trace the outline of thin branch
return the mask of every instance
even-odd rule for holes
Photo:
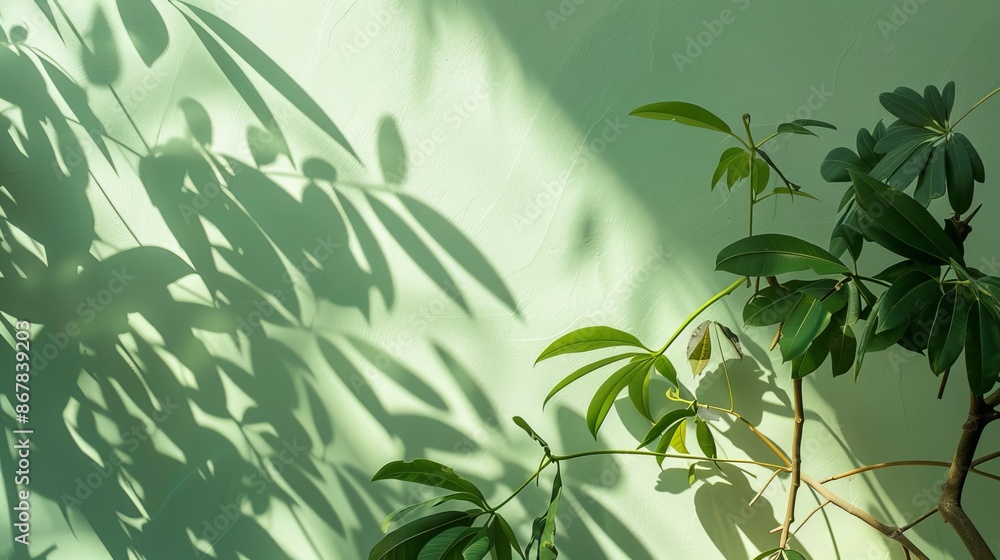
[[[770,476],[762,487],[758,492],[747,505],[751,508],[763,494],[771,483],[781,471],[776,469]]]
[[[825,484],[834,481],[859,474],[880,469],[901,466],[925,466],[950,467],[952,463],[944,461],[915,460],[909,461],[901,461],[887,462],[861,467],[835,475],[822,480],[821,483]],[[982,476],[995,480],[1000,481],[1000,476],[988,473],[971,467],[970,471]],[[986,459],[995,458],[996,454],[994,456]]]
[[[905,532],[909,530],[938,512],[939,508],[936,506],[930,510],[926,512],[917,518],[913,521],[899,528],[900,532]]]
[[[692,460],[702,462],[720,463],[741,464],[750,464],[775,470],[788,471],[788,468],[784,466],[750,460],[714,458],[696,456],[690,455],[670,454],[637,450],[597,450],[564,455],[552,455],[552,462],[559,462],[584,457],[602,455],[631,455],[646,456]]]
[[[801,479],[801,445],[803,432],[804,418],[802,390],[802,379],[793,379],[794,422],[792,440],[791,461],[791,480],[785,517],[783,524],[779,547],[783,549],[787,546],[791,525],[794,520],[795,509],[797,494]]]

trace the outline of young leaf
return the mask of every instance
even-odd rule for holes
[[[722,178],[740,159],[745,159],[749,162],[749,154],[743,149],[739,147],[730,147],[723,152],[712,178],[712,190]]]
[[[664,432],[657,445],[655,451],[656,453],[665,454],[671,446],[677,432],[685,429],[685,421],[680,421],[682,422],[675,423]],[[656,459],[658,466],[662,467],[665,457],[659,456]]]
[[[696,105],[684,102],[660,102],[643,106],[633,110],[630,114],[636,116],[653,119],[674,121],[688,126],[704,128],[732,135],[730,127],[720,118],[703,108]]]
[[[524,419],[519,416],[514,416],[512,419],[514,423],[524,431],[535,441],[546,450],[549,450],[549,446],[545,440],[538,435]]]
[[[976,396],[982,395],[990,391],[997,381],[1000,368],[1000,319],[981,301],[972,307],[969,313],[965,353],[966,357],[966,367],[970,388]]]
[[[670,440],[670,446],[680,453],[686,455],[690,454],[686,446],[687,424],[687,420],[683,419],[677,424]]]
[[[470,527],[474,517],[468,512],[453,511],[434,514],[414,521],[387,535],[374,546],[369,556],[369,560],[392,560],[400,558],[415,558],[423,547],[435,536],[454,527]]]
[[[838,259],[824,249],[798,238],[780,234],[762,234],[744,238],[724,248],[718,255],[715,269],[745,276],[770,276],[810,269],[819,274],[851,273],[849,269]]]
[[[397,461],[386,464],[373,476],[372,481],[394,479],[428,486],[444,488],[456,492],[473,494],[481,500],[480,504],[485,507],[485,498],[479,489],[472,483],[456,474],[451,468],[436,462],[425,459],[416,459],[410,462],[402,461]]]
[[[882,332],[896,328],[911,321],[919,315],[927,305],[933,305],[941,297],[940,286],[936,279],[928,277],[924,272],[914,271],[906,274],[894,282],[883,296],[878,318],[879,322],[878,332]]]
[[[867,221],[888,236],[893,242],[891,247],[886,247],[906,257],[937,264],[947,264],[950,258],[962,263],[961,256],[957,248],[925,208],[906,194],[881,183],[865,175],[851,173],[859,205],[867,215]],[[875,240],[881,244],[886,245],[880,238]],[[904,248],[906,255],[899,251]]]
[[[653,358],[649,358],[631,362],[614,373],[603,383],[594,396],[588,408],[587,415],[587,425],[595,439],[602,424],[613,405],[615,400],[622,390],[626,388],[634,376],[646,374],[648,369],[652,366]]]
[[[584,366],[576,370],[557,384],[549,393],[543,402],[543,408],[551,398],[557,393],[573,382],[598,369],[615,362],[625,359],[643,355],[639,353],[626,353],[609,357]]]
[[[661,417],[647,433],[643,440],[637,447],[638,450],[648,445],[658,438],[664,435],[667,430],[672,427],[681,420],[688,417],[694,416],[694,411],[690,409],[680,409],[667,412]]]
[[[120,16],[131,41],[144,63],[149,67],[164,53],[168,45],[169,39],[167,28],[161,15],[150,0],[116,0]]]
[[[751,186],[756,196],[763,192],[770,180],[770,168],[764,160],[760,159],[755,159],[752,177],[752,184]]]
[[[697,415],[695,418],[697,440],[701,449],[705,456],[712,459],[716,458],[716,442],[708,424]]]
[[[688,345],[687,352],[690,365],[695,376],[700,375],[710,361],[712,352],[712,346],[709,328],[711,325],[711,321],[705,321],[698,326],[692,333]]]
[[[820,335],[830,322],[831,315],[822,302],[808,295],[803,295],[791,312],[783,327],[779,347],[784,361],[791,361],[805,353],[811,343]]]
[[[549,345],[539,356],[536,360],[536,364],[541,361],[556,356],[571,353],[576,353],[611,347],[628,346],[640,348],[649,351],[635,336],[623,331],[611,327],[597,326],[595,327],[585,327],[571,332],[561,337]]]
[[[657,371],[671,383],[674,387],[679,388],[676,369],[672,364],[672,362],[663,355],[659,355],[654,361],[654,366]]]

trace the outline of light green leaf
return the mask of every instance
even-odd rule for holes
[[[820,335],[830,322],[831,315],[822,302],[808,295],[803,295],[791,312],[783,327],[779,347],[784,361],[791,361],[805,353],[811,343]]]
[[[680,386],[678,382],[676,370],[671,361],[663,355],[659,355],[654,361],[654,366],[657,371],[671,383],[674,387],[679,388]]]
[[[882,297],[882,304],[879,311],[879,323],[878,332],[882,332],[896,328],[909,322],[918,316],[926,306],[935,304],[941,296],[940,286],[936,280],[919,271],[914,271],[906,274],[894,282]]]
[[[470,527],[474,517],[468,512],[455,512],[442,512],[418,519],[387,535],[374,546],[369,556],[369,560],[394,560],[402,558],[415,558],[424,545],[437,535],[454,527]]]
[[[696,105],[684,102],[660,102],[643,106],[634,110],[629,114],[646,118],[675,121],[684,125],[708,129],[732,135],[730,127],[720,118],[703,108]]]
[[[585,327],[571,332],[561,337],[549,345],[537,358],[536,363],[555,356],[572,353],[576,353],[611,347],[627,346],[640,348],[649,351],[635,336],[628,333],[611,327],[596,326],[594,327]]]
[[[588,427],[595,438],[602,424],[612,407],[615,400],[622,390],[626,388],[634,376],[646,374],[648,369],[652,366],[653,359],[650,357],[643,360],[631,362],[614,373],[600,387],[593,398],[588,408],[587,415],[587,421]]]
[[[695,418],[697,440],[700,448],[706,457],[713,459],[717,457],[716,443],[714,437],[708,424],[697,415]]]
[[[881,183],[865,175],[851,174],[859,205],[865,212],[867,221],[886,236],[875,240],[902,256],[936,264],[947,264],[950,258],[962,263],[962,258],[956,246],[925,208],[906,194]],[[884,238],[890,238],[891,242],[883,243]]]
[[[819,274],[851,273],[842,262],[827,251],[815,245],[795,237],[778,234],[763,234],[744,238],[724,248],[718,255],[716,269],[744,276],[770,276],[810,269]]]
[[[670,446],[680,453],[686,455],[690,454],[686,446],[687,424],[687,419],[680,421],[676,426],[670,441]]]
[[[386,464],[375,475],[371,480],[374,481],[394,479],[428,486],[444,488],[456,492],[473,494],[481,500],[481,505],[485,506],[485,498],[479,489],[472,483],[456,474],[451,468],[436,462],[426,459],[416,459],[410,462],[404,461],[397,461]]]
[[[539,546],[538,560],[556,560],[558,553],[555,545],[557,512],[561,494],[562,483],[561,478],[561,473],[557,472],[553,485],[552,495],[550,499],[550,504],[546,514],[544,527],[542,531]]]
[[[749,161],[749,154],[743,149],[739,147],[732,147],[725,150],[720,157],[718,165],[713,175],[711,187],[712,186],[713,190],[716,185],[729,170],[732,167],[742,158]]]
[[[688,359],[695,376],[700,375],[710,361],[712,352],[712,346],[709,328],[711,325],[711,321],[705,321],[698,326],[692,333],[687,348]]]
[[[653,421],[650,409],[649,396],[649,387],[652,370],[651,368],[643,373],[634,375],[628,385],[628,395],[633,405],[640,414],[649,421]]]
[[[680,409],[667,412],[661,417],[647,433],[643,440],[636,448],[639,449],[645,447],[658,438],[664,435],[667,430],[672,427],[681,420],[688,417],[694,416],[694,411],[690,409]]]
[[[685,420],[674,424],[665,431],[657,444],[655,452],[658,453],[665,454],[671,446],[677,432],[685,430]],[[658,465],[662,468],[662,464],[666,457],[658,456],[656,459]]]
[[[543,401],[543,407],[557,393],[573,382],[581,378],[594,371],[612,363],[625,359],[643,355],[640,353],[625,353],[612,356],[584,366],[578,369],[559,382],[549,393]]]
[[[755,159],[752,177],[752,184],[751,186],[755,194],[760,194],[766,187],[770,180],[770,168],[764,160],[760,159]]]

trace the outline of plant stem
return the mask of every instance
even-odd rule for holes
[[[885,468],[900,466],[927,466],[950,467],[952,463],[944,461],[920,460],[910,460],[908,461],[897,461],[880,463],[861,467],[826,478],[820,482],[824,484],[854,475]],[[973,468],[978,463],[974,462],[969,470],[974,473],[995,480],[1000,481],[1000,476]]]
[[[671,454],[662,453],[638,450],[593,450],[595,451],[582,452],[565,455],[553,455],[551,459],[554,463],[584,457],[604,455],[635,455],[692,460],[702,462],[741,464],[747,464],[754,465],[774,470],[787,471],[787,467],[768,463],[755,461],[747,459],[729,459],[702,457],[689,455]]]
[[[938,512],[938,506],[936,506],[931,509],[920,516],[913,521],[904,526],[900,527],[900,532],[905,532],[927,519],[933,515]]]
[[[521,484],[518,488],[514,490],[512,494],[504,500],[498,505],[489,509],[490,512],[495,512],[511,501],[515,497],[540,475],[541,472],[553,462],[545,457],[533,474]]]
[[[794,422],[792,439],[791,462],[791,472],[792,478],[789,490],[788,502],[779,545],[782,550],[786,547],[790,533],[790,528],[794,517],[797,494],[801,479],[801,445],[803,432],[804,418],[802,390],[802,379],[793,379],[793,386]]]
[[[666,350],[695,319],[716,302],[734,291],[742,285],[746,277],[743,277],[738,280],[708,300],[692,313],[679,327],[666,343],[654,354],[657,356],[662,355]]]
[[[1000,92],[1000,86],[992,91],[982,98],[977,102],[960,117],[950,125],[949,129],[952,129],[956,126],[969,114],[994,95]]]
[[[943,484],[941,497],[938,506],[943,518],[959,536],[968,550],[976,560],[997,560],[985,539],[961,505],[961,501],[965,483],[974,460],[974,455],[986,425],[997,417],[997,413],[985,404],[983,397],[972,396],[970,403],[970,410],[968,420],[963,426],[963,431],[945,483]]]
[[[901,532],[899,528],[883,523],[870,514],[832,492],[820,483],[803,473],[800,480],[812,488],[823,497],[847,513],[861,520],[887,537],[897,542],[914,554],[918,560],[930,560],[927,556]]]
[[[778,456],[787,467],[791,467],[791,462],[785,453],[769,438],[764,434],[752,423],[739,414],[734,411],[711,405],[700,405],[708,409],[726,413],[732,416],[746,425],[749,430],[753,433]]]

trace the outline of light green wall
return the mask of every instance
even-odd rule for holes
[[[365,481],[388,460],[424,456],[447,463],[502,496],[536,467],[536,448],[508,419],[521,414],[560,451],[632,446],[643,422],[627,412],[609,420],[595,445],[581,418],[594,385],[585,381],[565,391],[542,412],[542,397],[579,359],[532,365],[541,347],[571,328],[599,323],[633,331],[652,344],[664,339],[690,310],[731,280],[712,271],[715,253],[747,230],[742,198],[707,189],[723,141],[708,132],[626,117],[630,110],[649,101],[696,101],[735,125],[744,111],[752,113],[755,133],[764,135],[791,113],[835,123],[841,130],[779,142],[771,154],[822,203],[802,200],[758,208],[758,231],[798,233],[825,244],[842,188],[822,182],[817,167],[831,147],[853,143],[854,132],[884,116],[876,96],[897,86],[958,83],[956,108],[964,108],[1000,83],[996,62],[1000,5],[986,0],[924,0],[816,2],[737,0],[670,2],[600,0],[349,2],[235,0],[227,19],[279,62],[329,113],[357,149],[365,168],[337,159],[342,175],[365,184],[382,183],[378,168],[379,122],[394,118],[409,158],[408,176],[400,188],[442,213],[480,249],[514,296],[516,314],[450,258],[441,257],[470,306],[466,313],[426,276],[384,230],[377,230],[395,279],[396,301],[390,310],[374,295],[371,317],[322,302],[307,325],[272,332],[307,360],[334,433],[316,482],[341,520],[331,526],[312,507],[270,509],[258,519],[292,558],[362,558],[377,539],[383,515],[412,499],[403,486]],[[686,464],[660,472],[653,461],[627,458],[583,461],[566,467],[570,495],[561,518],[560,549],[564,558],[747,558],[777,542],[770,532],[784,510],[784,485],[775,485],[753,511],[744,508],[764,480],[713,476],[686,489]],[[941,402],[922,359],[895,350],[869,363],[862,380],[831,379],[827,367],[808,379],[805,466],[818,476],[864,464],[901,459],[949,459],[964,415],[965,398],[956,381]],[[136,117],[147,129],[166,116],[160,138],[181,133],[183,121],[172,107],[181,96],[197,97],[214,115],[217,147],[245,157],[244,126],[250,116],[234,92],[208,83],[221,79],[194,38],[178,34],[153,70],[138,69],[120,89],[137,88]],[[789,439],[788,374],[762,332],[745,337],[751,358],[733,372],[737,404],[780,443]],[[835,483],[845,497],[898,524],[931,505],[944,471],[916,467]],[[796,536],[812,559],[902,558],[902,551],[854,519],[830,507]],[[56,545],[50,559],[105,557],[81,518],[72,518],[74,536],[56,505],[37,503],[34,554]],[[416,375],[399,383],[371,365],[358,367],[365,384],[332,366],[318,340],[356,336],[389,350]],[[177,247],[129,176],[105,185],[129,222],[160,246]],[[966,131],[989,165],[1000,152],[994,130],[1000,107],[989,103],[967,122]],[[949,528],[937,519],[919,527],[913,538],[934,558],[962,558],[962,548]],[[971,479],[965,503],[1000,549],[988,496],[998,492],[987,480]],[[313,126],[286,126],[297,156],[326,155],[333,149]],[[544,490],[530,490],[509,508],[522,540],[544,505]],[[980,219],[968,249],[994,266],[996,228],[988,213]],[[102,231],[114,249],[130,244],[103,202],[94,196]],[[737,426],[720,448],[726,456],[762,453]],[[39,21],[32,2],[3,0],[4,22]],[[714,371],[687,385],[724,399],[722,377]],[[741,300],[714,310],[713,317],[737,325]],[[991,179],[979,193],[989,213],[1000,201]],[[686,50],[706,29],[719,31],[700,52]],[[110,132],[128,137],[127,122],[107,120]],[[296,119],[295,111],[275,101],[277,118]],[[992,451],[1000,441],[994,432],[981,447]],[[816,501],[806,492],[800,516]],[[84,21],[91,10],[69,5]],[[224,1],[198,3],[219,12]],[[747,516],[736,528],[728,512]],[[692,55],[681,66],[676,53]]]

